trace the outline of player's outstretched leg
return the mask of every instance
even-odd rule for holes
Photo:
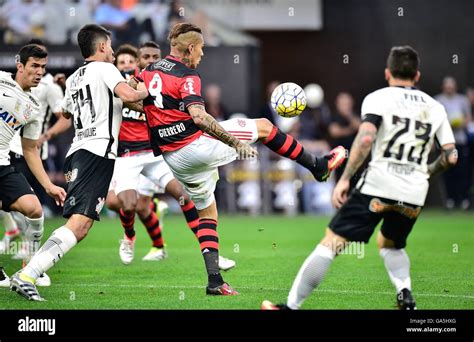
[[[137,214],[143,224],[146,228],[147,232],[149,236],[152,241],[152,246],[150,250],[146,256],[141,260],[148,261],[156,261],[164,259],[167,257],[167,253],[165,247],[162,235],[162,228],[160,223],[160,219],[154,209],[152,198],[148,196],[139,196],[137,207]]]
[[[52,234],[24,268],[13,275],[11,279],[11,283],[10,287],[12,291],[16,292],[27,299],[35,301],[42,301],[43,299],[38,292],[35,285],[37,279],[44,273],[52,267],[72,248],[87,235],[93,223],[93,219],[80,214],[73,214],[68,220],[66,224],[55,230]]]
[[[287,304],[274,304],[267,300],[262,303],[261,310],[272,310],[291,309],[296,310],[300,308],[304,301],[311,293],[323,280],[336,255],[344,248],[346,241],[344,238],[335,234],[327,227],[325,236],[315,249],[305,261],[301,267],[294,281],[287,300]]]
[[[400,310],[416,310],[416,302],[412,295],[411,291],[410,262],[409,258],[404,248],[396,248],[393,240],[386,239],[380,231],[377,237],[377,243],[379,248],[380,254],[384,261],[385,266],[391,281],[396,289],[397,293],[396,301],[397,305]]]
[[[329,152],[329,154],[320,158],[314,156],[306,151],[298,140],[288,134],[282,132],[267,119],[255,119],[258,131],[258,137],[266,146],[279,155],[293,160],[308,169],[318,181],[323,181],[327,180],[333,170],[337,168],[343,163],[347,156],[346,150],[341,145]]]

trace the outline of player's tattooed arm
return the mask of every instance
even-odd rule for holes
[[[437,174],[446,170],[453,166],[457,163],[457,151],[454,144],[447,144],[442,146],[442,150],[440,156],[434,161],[428,165],[428,172],[430,176]]]
[[[133,89],[137,89],[137,88],[139,81],[135,76],[132,76],[127,82],[129,86],[133,88]]]
[[[188,110],[192,118],[195,123],[201,130],[205,132],[211,136],[236,149],[239,154],[243,157],[251,157],[257,155],[257,151],[248,145],[242,142],[237,138],[223,128],[211,115],[206,112],[205,107],[201,104],[193,104],[188,107]]]
[[[143,113],[145,112],[143,106],[143,101],[139,101],[137,102],[124,102],[123,105],[128,108],[135,111]]]
[[[205,132],[211,136],[217,139],[234,148],[235,148],[241,143],[240,140],[228,132],[209,114],[205,111],[205,107],[200,104],[194,104],[190,106],[189,105],[188,110],[193,120],[198,127]]]
[[[357,135],[351,147],[349,159],[343,173],[342,178],[346,180],[350,180],[355,174],[364,162],[369,154],[371,150],[372,144],[376,138],[377,130],[376,126],[369,122],[363,122],[360,127]]]

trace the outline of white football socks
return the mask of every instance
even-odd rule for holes
[[[390,278],[396,289],[397,293],[406,288],[411,291],[410,264],[409,258],[407,254],[404,249],[387,248],[383,248],[380,250],[380,254],[383,259]]]
[[[336,254],[329,248],[318,243],[318,245],[308,258],[305,261],[299,271],[290,291],[287,302],[288,307],[295,310],[300,308],[304,301],[311,293],[322,281],[330,266]]]
[[[32,258],[26,267],[20,272],[35,280],[42,274],[51,268],[56,263],[73,247],[77,244],[77,240],[73,232],[65,226],[62,226],[54,231],[52,235],[49,238]]]
[[[25,217],[22,213],[14,211],[10,212],[10,213],[12,216],[21,232],[26,232],[27,228],[27,223],[26,225]]]
[[[26,241],[28,242],[28,247],[29,255],[31,256],[38,251],[44,231],[44,215],[39,218],[30,218],[25,216],[24,218],[26,223],[27,227],[25,234]]]

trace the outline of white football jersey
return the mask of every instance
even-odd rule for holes
[[[67,157],[78,150],[83,149],[102,157],[109,159],[115,159],[117,154],[118,136],[122,118],[122,100],[114,95],[114,89],[117,84],[126,80],[112,63],[91,61],[76,70],[66,81],[66,91],[62,106],[65,111],[71,113],[74,117],[75,136],[67,155]]]
[[[415,88],[405,87],[386,87],[367,95],[363,101],[361,114],[364,120],[370,114],[381,120],[376,139],[372,148],[372,158],[367,169],[357,184],[357,188],[364,194],[380,197],[420,206],[424,204],[429,185],[428,180],[429,176],[427,165],[428,156],[435,138],[441,146],[455,141],[444,107],[429,95]]]
[[[57,113],[62,111],[61,105],[63,98],[63,93],[61,87],[54,82],[54,77],[50,74],[46,74],[41,80],[38,86],[31,89],[31,93],[39,99],[40,103],[40,112],[43,118],[43,122],[41,132],[43,135],[48,129],[52,113]],[[16,134],[10,145],[11,151],[22,156],[23,154],[20,135]],[[46,160],[48,156],[48,142],[46,141],[41,147],[40,151],[41,159]]]
[[[0,71],[0,165],[10,165],[9,156],[10,144],[16,133],[19,132],[21,136],[28,139],[37,140],[41,135],[41,130],[43,119],[40,113],[40,104],[38,99],[28,91],[24,91],[12,77],[10,73]]]

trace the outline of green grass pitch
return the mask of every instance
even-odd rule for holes
[[[222,216],[219,221],[221,255],[237,260],[237,267],[222,275],[241,295],[230,297],[211,297],[205,295],[206,274],[197,242],[187,227],[183,217],[178,215],[165,218],[164,237],[168,247],[169,259],[156,262],[146,262],[141,260],[151,246],[150,241],[141,223],[137,220],[137,242],[134,262],[128,266],[122,265],[118,255],[119,240],[123,233],[118,219],[104,219],[93,227],[87,238],[77,246],[49,272],[53,283],[51,287],[38,289],[48,301],[39,303],[29,302],[5,288],[0,288],[0,308],[11,309],[258,309],[263,299],[280,302],[285,300],[293,280],[300,266],[323,235],[329,217],[300,216],[292,218],[276,216],[258,217],[236,216]],[[421,216],[409,238],[407,251],[411,259],[413,292],[419,309],[474,309],[474,215],[426,211]],[[365,246],[364,255],[343,255],[337,258],[323,283],[305,303],[304,309],[395,309],[395,294],[378,253],[374,235],[369,244]],[[10,255],[0,255],[0,261],[10,275],[20,267],[20,262],[11,260]],[[46,221],[46,236],[63,223],[63,218]]]

